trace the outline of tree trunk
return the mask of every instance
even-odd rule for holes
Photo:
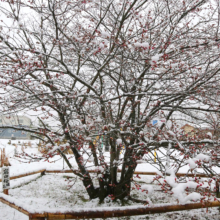
[[[118,200],[116,199],[122,200],[126,197],[130,196],[131,182],[130,178],[129,180],[128,178],[125,182],[117,184],[115,188],[114,187],[114,191],[113,196],[114,200]]]

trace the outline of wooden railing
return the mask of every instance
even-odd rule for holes
[[[220,207],[220,201],[216,201],[201,203],[192,203],[181,205],[182,204],[163,205],[151,207],[142,207],[144,206],[138,207],[126,206],[118,208],[114,206],[112,209],[103,207],[99,208],[90,208],[76,210],[69,212],[48,212],[34,213],[17,205],[12,202],[8,201],[5,197],[0,197],[0,201],[5,204],[19,211],[28,216],[29,216],[29,220],[41,220],[45,219],[49,220],[66,219],[70,219],[105,218],[118,217],[129,216],[133,216],[151,214],[171,212],[203,208],[216,207]]]
[[[46,173],[73,173],[73,171],[71,170],[46,170]],[[156,172],[149,172],[135,171],[134,174],[141,175],[160,175]],[[178,177],[186,176],[189,177],[194,177],[195,175],[195,174],[189,173],[176,173],[175,175]],[[197,177],[206,178],[211,177],[211,174],[210,176],[206,174],[202,173],[200,174],[196,174],[196,178]],[[97,173],[97,170],[88,170],[89,173]],[[117,172],[121,172],[120,168]]]
[[[44,175],[46,170],[47,169],[43,169],[33,172],[29,172],[15,176],[10,177],[10,180],[16,179],[24,177],[35,174],[40,173],[42,174],[40,175]],[[0,182],[2,182],[2,179],[0,179]]]
[[[173,204],[166,205],[166,204],[158,206],[150,207],[135,207],[130,206],[117,208],[113,207],[112,209],[108,208],[81,209],[75,211],[67,212],[51,212],[33,213],[27,209],[25,209],[8,200],[9,196],[3,195],[5,196],[0,196],[0,202],[4,203],[28,216],[29,216],[29,220],[39,220],[46,219],[50,220],[61,219],[74,219],[97,218],[106,218],[128,216],[141,215],[170,212],[185,210],[195,209],[212,207],[216,207],[220,206],[220,201],[216,200],[216,201],[201,203],[191,203],[183,205],[177,204],[173,205]],[[10,177],[11,180],[31,175],[39,173],[43,175],[46,173],[73,173],[73,170],[50,170],[42,169],[40,170],[26,173]],[[140,172],[138,171],[133,174],[144,175],[157,175],[157,172]],[[205,174],[197,174],[196,177],[209,177]],[[185,176],[185,173],[177,173],[176,176]],[[98,172],[95,170],[88,170],[92,173]],[[192,174],[186,174],[189,176],[195,176]],[[122,172],[119,169],[118,172]]]

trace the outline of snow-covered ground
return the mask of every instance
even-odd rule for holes
[[[68,210],[80,208],[91,208],[100,207],[98,208],[111,207],[117,207],[123,205],[119,203],[112,203],[110,199],[107,198],[104,203],[100,205],[97,200],[90,201],[80,181],[72,174],[47,174],[41,177],[40,173],[13,180],[10,181],[10,185],[9,194],[13,201],[17,201],[22,206],[30,208],[35,212],[54,210]],[[18,158],[14,156],[16,147],[17,151],[21,153],[22,146],[26,141],[11,141],[10,145],[8,140],[0,140],[0,148],[4,148],[11,164],[10,171],[10,176],[14,176],[42,169],[53,170],[69,169],[60,157],[56,156],[48,161],[41,160],[40,162],[34,162],[28,163],[28,160]],[[117,219],[155,219],[159,220],[164,219],[219,219],[219,212],[218,208],[210,208],[209,210],[203,209],[151,215],[114,218]],[[153,204],[162,203],[171,203],[175,202],[173,198],[161,192],[160,186],[156,185],[153,186],[154,190],[151,190],[152,185],[150,183],[152,182],[153,176],[141,176],[141,179],[135,178],[138,184],[142,185],[143,189],[147,189],[152,193],[146,194],[142,193],[141,198],[146,200]],[[0,203],[0,219],[9,220],[28,220],[27,216],[4,204]],[[40,156],[37,146],[37,141],[31,141],[31,146],[28,146],[23,150],[31,156]],[[137,171],[151,171],[149,172],[157,171],[157,169],[149,164],[142,163],[137,166]],[[186,166],[181,169],[181,172],[187,172],[190,167]],[[73,166],[76,166],[75,159],[71,158],[70,160]],[[132,192],[134,197],[141,192],[135,190]],[[138,205],[128,200],[126,205]],[[0,182],[0,191],[2,194],[2,186]],[[105,156],[109,156],[107,152]]]

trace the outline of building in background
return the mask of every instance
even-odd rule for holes
[[[194,126],[187,124],[186,124],[180,128],[183,130],[183,135],[187,135],[188,137],[192,137],[196,134],[196,130]]]
[[[187,135],[187,137],[192,138],[195,136],[196,136],[201,139],[216,139],[220,138],[218,136],[214,136],[215,131],[209,127],[208,127],[204,125],[203,126],[201,125],[192,125],[186,124],[182,127],[181,128],[183,132],[183,135]]]
[[[31,119],[25,116],[21,116],[15,115],[9,116],[3,115],[1,116],[0,117],[0,139],[31,139],[31,134],[25,131],[13,129],[14,128],[4,128],[4,126],[11,126],[23,128],[30,128],[31,126]]]

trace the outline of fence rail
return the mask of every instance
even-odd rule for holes
[[[30,172],[22,174],[15,176],[10,177],[10,180],[16,179],[24,177],[35,174],[40,173],[41,173],[41,175],[45,174],[46,169],[42,169],[34,172]],[[2,179],[0,179],[0,182],[2,182]]]
[[[46,170],[46,173],[73,173],[73,171],[71,170]],[[158,173],[156,172],[149,172],[135,171],[134,174],[141,175],[158,175]],[[194,177],[195,175],[195,174],[189,173],[176,173],[176,176],[179,177],[186,176],[190,177]],[[205,178],[212,177],[212,175],[208,175],[203,173],[199,174],[196,174],[196,176],[197,177]],[[96,170],[88,170],[89,173],[95,173],[98,171]],[[118,171],[119,172],[121,172],[120,168]]]
[[[43,175],[43,174],[48,173],[73,173],[73,171],[71,170],[50,170],[42,169],[38,171],[30,172],[26,173],[15,176],[10,177],[10,181],[11,180],[24,177],[35,174],[40,173]],[[137,175],[158,175],[158,173],[156,172],[145,172],[137,171],[133,173]],[[176,173],[176,176],[179,177],[183,176],[194,177],[195,175],[191,173]],[[196,174],[196,177],[207,178],[212,176],[210,174],[210,176],[206,174]],[[88,170],[89,173],[95,173],[98,171],[96,170]],[[119,172],[121,172],[120,168],[118,171]],[[2,182],[2,179],[0,179],[0,182]]]
[[[9,201],[5,198],[0,197],[0,201],[5,204],[19,211],[28,216],[29,216],[29,220],[38,220],[45,219],[49,220],[62,219],[74,219],[97,218],[107,218],[116,217],[131,216],[151,214],[162,213],[177,211],[189,210],[194,209],[214,207],[219,207],[220,205],[220,201],[216,201],[203,203],[191,203],[182,205],[178,204],[174,205],[163,205],[152,207],[129,207],[127,206],[119,208],[97,208],[83,209],[70,212],[63,213],[59,212],[51,212],[33,213]]]
[[[186,210],[203,208],[214,207],[220,207],[220,201],[218,200],[212,202],[198,203],[191,203],[183,205],[178,204],[174,205],[163,205],[152,207],[132,207],[111,208],[106,208],[82,209],[74,211],[64,213],[60,212],[51,212],[33,213],[9,201],[4,197],[4,198],[0,196],[0,202],[4,203],[28,216],[29,216],[29,220],[41,220],[46,219],[50,220],[61,219],[74,219],[97,218],[106,218],[117,217],[130,216],[141,215],[161,213],[169,212]],[[37,171],[26,173],[11,177],[10,179],[15,179],[35,174],[39,173],[43,174],[48,173],[73,173],[73,170],[50,170],[42,169]],[[138,172],[138,171],[133,174],[144,175],[157,175],[157,172]],[[196,177],[209,177],[208,175],[204,174],[197,174]],[[185,176],[186,173],[177,173],[176,176]],[[95,170],[89,170],[90,173],[94,173],[98,171]],[[194,174],[187,174],[189,176],[194,176]],[[122,172],[119,169],[118,172]],[[1,183],[1,178],[0,181]]]

